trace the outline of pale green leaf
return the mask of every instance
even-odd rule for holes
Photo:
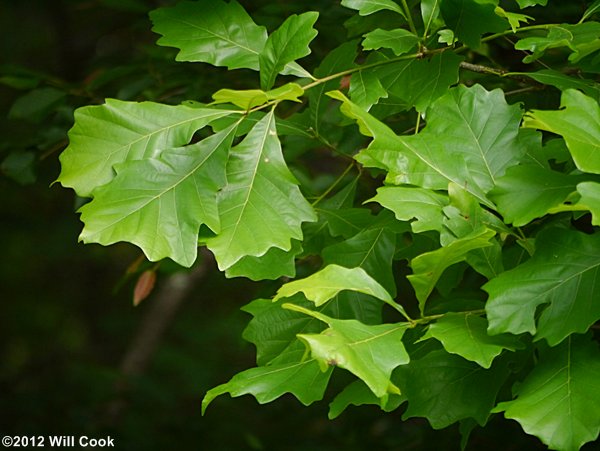
[[[410,265],[414,274],[407,276],[415,291],[421,312],[423,313],[427,299],[444,271],[450,266],[465,260],[468,253],[472,250],[490,246],[490,240],[495,234],[495,232],[486,228],[482,228],[464,237],[457,239],[446,246],[433,251],[422,254],[412,260]]]
[[[122,241],[134,243],[142,249],[149,260],[156,261],[167,257],[184,266],[190,267],[196,260],[200,225],[205,224],[217,234],[221,228],[217,205],[217,192],[225,183],[225,169],[228,152],[235,135],[235,125],[198,143],[181,148],[166,149],[159,157],[127,162],[117,166],[117,174],[112,182],[95,190],[93,200],[81,208],[81,219],[85,225],[79,239],[86,243],[92,242],[107,245]]]
[[[219,234],[206,240],[208,248],[214,253],[220,269],[225,270],[246,256],[262,256],[272,247],[289,250],[292,239],[301,240],[302,236],[301,223],[307,221],[314,221],[316,217],[311,207],[301,193],[293,176],[286,165],[277,136],[274,114],[270,112],[256,124],[243,141],[231,150],[227,167],[227,185],[219,194],[218,201],[221,223],[221,230]]]
[[[600,106],[597,101],[574,89],[568,89],[562,93],[561,104],[561,109],[557,111],[550,111],[534,110],[528,113],[523,122],[523,126],[552,132],[563,136],[578,168],[585,172],[600,173]]]
[[[538,5],[543,5],[543,6],[547,5],[548,0],[516,0],[519,5],[520,8],[523,9],[527,7]]]
[[[376,50],[382,48],[389,48],[398,56],[408,52],[418,44],[419,40],[418,36],[407,30],[403,29],[385,30],[379,28],[366,34],[361,46],[366,50]]]
[[[541,217],[548,213],[551,209],[563,203],[575,190],[578,183],[586,177],[579,175],[568,175],[537,166],[528,165],[526,166],[515,166],[508,169],[505,175],[499,178],[496,183],[496,187],[488,194],[495,203],[499,212],[503,217],[505,222],[518,227],[524,226],[533,220]]]
[[[440,14],[440,6],[441,0],[422,0],[420,5],[421,13],[425,30],[425,35],[432,29],[436,20]]]
[[[310,52],[309,44],[316,37],[317,33],[313,26],[318,17],[318,12],[309,12],[299,15],[290,15],[279,28],[269,35],[266,43],[259,56],[261,86],[263,90],[268,90],[273,86],[276,77],[288,64],[311,53]]]
[[[600,432],[600,381],[600,354],[597,343],[586,337],[570,337],[557,347],[551,348],[543,347],[536,365],[523,382],[515,386],[515,399],[501,403],[493,411],[504,412],[504,417],[518,421],[526,433],[536,436],[551,449],[570,451],[577,451],[586,443],[596,440]]]
[[[583,333],[595,322],[600,319],[600,303],[596,302],[600,293],[600,284],[598,280],[600,272],[600,238],[599,234],[587,235],[576,231],[552,228],[541,232],[536,238],[535,246],[536,250],[532,258],[513,269],[505,272],[485,285],[483,289],[489,293],[486,309],[489,325],[489,332],[495,334],[507,332],[517,334],[528,332],[535,336],[536,340],[546,339],[550,345],[556,345],[573,333]]]
[[[397,219],[401,221],[408,221],[415,219],[411,224],[412,231],[417,233],[434,230],[441,231],[443,224],[443,215],[442,210],[444,206],[448,205],[448,197],[444,195],[431,190],[413,187],[393,187],[387,186],[378,188],[377,195],[369,200],[379,203],[384,207],[392,211]]]
[[[506,349],[513,351],[521,346],[518,341],[513,335],[502,335],[490,336],[487,332],[488,323],[485,318],[466,313],[448,313],[430,325],[426,333],[420,340],[434,338],[441,342],[447,352],[458,355],[466,359],[474,362],[486,369],[491,367],[492,361]]]
[[[217,66],[225,66],[231,69],[247,68],[259,70],[259,55],[268,39],[265,27],[258,26],[236,0],[232,0],[228,3],[221,0],[180,1],[173,7],[156,9],[149,14],[154,25],[153,31],[162,35],[157,44],[176,48],[180,50],[176,57],[177,61],[205,62]]]
[[[202,413],[204,414],[209,404],[217,397],[228,392],[233,398],[247,394],[252,394],[260,404],[268,403],[287,393],[290,393],[306,406],[323,398],[324,392],[329,380],[332,370],[322,371],[318,362],[314,358],[305,361],[285,363],[248,369],[237,374],[228,382],[213,388],[207,392],[202,402]]]
[[[495,10],[496,14],[508,20],[509,23],[513,32],[517,32],[521,22],[527,23],[535,18],[522,14],[517,13],[509,12],[500,7],[496,7]]]
[[[320,364],[324,370],[331,366],[336,366],[346,369],[363,381],[378,398],[384,397],[387,393],[400,394],[398,388],[391,382],[390,377],[393,370],[400,365],[408,363],[410,359],[402,342],[402,337],[409,326],[409,323],[368,325],[355,320],[340,320],[291,304],[286,304],[284,307],[304,313],[328,324],[328,328],[320,334],[299,334],[298,338],[305,342],[312,355]]]
[[[362,268],[347,268],[337,265],[329,265],[321,270],[303,279],[290,282],[282,286],[277,292],[274,302],[282,298],[290,297],[297,293],[302,292],[310,300],[314,302],[316,306],[320,306],[332,298],[341,291],[347,290],[360,292],[374,297],[386,302],[393,302],[389,293]]]
[[[389,394],[380,398],[374,395],[367,385],[361,380],[356,380],[345,387],[333,400],[329,405],[329,409],[328,418],[331,420],[336,418],[350,405],[358,406],[365,405],[376,405],[386,412],[390,412],[398,408],[406,399],[403,395]]]
[[[95,188],[111,181],[114,176],[113,166],[123,162],[155,157],[163,150],[188,144],[195,132],[215,120],[238,112],[205,108],[193,108],[181,105],[171,106],[150,102],[126,102],[108,98],[105,104],[98,106],[88,106],[80,108],[75,112],[75,123],[69,132],[69,145],[60,156],[62,169],[58,180],[63,186],[73,188],[79,196],[90,197]]]
[[[351,9],[357,10],[361,16],[369,15],[384,10],[394,11],[404,17],[406,16],[400,6],[392,0],[342,0],[341,5]]]
[[[576,205],[581,208],[582,207],[591,212],[593,225],[600,226],[600,183],[590,182],[583,182],[577,185],[577,191],[581,196]]]
[[[481,36],[485,33],[494,33],[504,31],[507,27],[507,21],[498,16],[495,12],[495,5],[487,3],[481,3],[475,0],[442,0],[441,5],[441,13],[447,26],[454,31],[457,38],[471,48],[476,49],[480,46]]]
[[[299,97],[305,94],[303,88],[295,83],[287,83],[287,84],[266,92],[258,89],[248,90],[240,90],[222,89],[213,94],[214,104],[231,103],[245,110],[249,110],[254,107],[262,105],[270,101],[278,101],[287,100],[300,102]]]
[[[443,350],[434,350],[420,358],[412,358],[410,364],[400,366],[395,372],[395,380],[399,386],[403,395],[408,399],[408,407],[402,418],[425,417],[434,429],[441,429],[461,420],[472,418],[480,425],[485,424],[496,401],[497,394],[509,374],[505,362],[496,362],[487,370],[476,364]]]

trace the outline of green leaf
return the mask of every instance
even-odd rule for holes
[[[428,122],[424,130],[417,135],[398,137],[385,125],[340,97],[345,102],[342,112],[350,117],[358,119],[361,133],[375,138],[369,147],[358,154],[355,158],[364,165],[378,167],[389,171],[387,181],[396,184],[410,184],[434,190],[446,190],[449,182],[462,186],[482,203],[489,206],[493,205],[485,195],[495,184],[496,178],[502,175],[507,168],[518,163],[525,151],[522,141],[518,138],[521,113],[518,105],[507,105],[501,90],[485,91],[479,84],[469,88],[462,86],[451,89],[428,109],[426,117]]]
[[[388,48],[392,50],[395,55],[399,56],[411,50],[418,44],[419,40],[418,36],[404,29],[384,30],[379,28],[366,34],[361,46],[366,50],[376,50],[382,48]]]
[[[217,206],[217,192],[225,183],[225,169],[227,154],[235,135],[235,125],[196,144],[181,148],[166,149],[159,157],[127,162],[117,166],[117,175],[112,182],[95,190],[93,200],[81,208],[81,219],[85,225],[79,239],[86,243],[95,242],[106,246],[121,241],[132,242],[141,248],[149,260],[154,261],[167,257],[184,266],[190,267],[196,260],[200,225],[205,224],[217,234],[221,228]]]
[[[346,290],[355,291],[369,295],[379,299],[387,303],[393,303],[391,296],[385,289],[361,268],[347,268],[336,265],[328,265],[328,266],[306,278],[290,282],[284,285],[278,290],[276,295],[273,300],[276,301],[282,298],[290,297],[297,293],[302,292],[310,300],[314,302],[316,306],[320,306],[332,298],[341,291]]]
[[[520,22],[527,23],[531,20],[535,20],[533,17],[522,14],[510,12],[505,11],[502,7],[496,7],[495,10],[496,14],[503,18],[507,19],[511,27],[512,31],[516,33],[520,26]]]
[[[346,42],[327,54],[315,71],[315,76],[321,79],[354,67],[354,61],[356,57],[358,40]],[[335,78],[334,79],[320,84],[316,86],[308,91],[309,102],[311,118],[311,126],[318,137],[326,116],[327,109],[331,102],[329,98],[325,97],[325,93],[331,90],[337,89],[341,86],[339,79]]]
[[[387,393],[400,394],[399,390],[390,380],[391,373],[398,366],[408,363],[410,359],[402,343],[402,337],[409,326],[409,323],[370,325],[366,325],[355,320],[340,320],[291,304],[284,304],[285,307],[316,318],[328,324],[328,328],[320,334],[299,334],[298,338],[305,342],[312,355],[320,364],[324,370],[331,366],[338,366],[349,371],[363,381],[378,398],[384,397]]]
[[[397,97],[406,103],[406,109],[414,108],[422,113],[437,99],[447,93],[449,88],[458,82],[459,66],[464,58],[452,52],[445,52],[425,59],[414,59],[398,61],[378,67],[374,69],[382,84],[389,94]],[[376,61],[384,61],[390,58],[378,53]]]
[[[356,380],[344,388],[334,399],[329,406],[328,418],[332,420],[338,417],[350,405],[358,406],[365,405],[378,405],[384,412],[390,412],[398,408],[406,399],[403,395],[390,394],[381,398],[377,397],[362,380]]]
[[[429,326],[427,332],[420,340],[434,338],[441,342],[447,352],[458,355],[477,364],[486,369],[491,367],[492,362],[505,348],[512,351],[520,347],[518,340],[513,335],[503,335],[489,336],[487,332],[488,322],[483,318],[467,313],[448,313]]]
[[[316,37],[317,33],[313,26],[318,17],[318,12],[308,12],[300,15],[292,15],[288,17],[280,27],[269,36],[265,45],[259,56],[261,85],[262,89],[267,90],[273,86],[276,77],[285,67],[289,63],[310,54],[309,44]]]
[[[247,111],[254,107],[262,105],[270,101],[278,101],[287,100],[300,102],[299,97],[304,96],[304,91],[301,86],[295,83],[288,83],[278,88],[266,92],[258,89],[248,90],[240,90],[222,89],[213,94],[214,104],[231,103],[242,108]]]
[[[140,160],[156,156],[163,150],[188,144],[195,132],[213,121],[237,112],[204,108],[193,108],[181,105],[171,106],[148,102],[125,102],[113,99],[107,99],[105,105],[80,107],[75,113],[75,123],[69,132],[69,145],[60,156],[62,168],[58,181],[65,187],[73,188],[79,196],[90,197],[94,189],[111,181],[114,176],[113,166],[126,161]]]
[[[64,91],[50,87],[44,87],[31,90],[26,94],[18,98],[11,107],[7,115],[11,119],[24,120],[36,124],[40,123],[61,104],[65,101],[66,94]]]
[[[369,200],[377,202],[386,208],[392,211],[397,219],[401,221],[409,221],[413,218],[417,220],[411,222],[411,227],[414,233],[418,233],[432,230],[441,231],[443,224],[443,215],[442,210],[444,206],[448,205],[448,197],[431,190],[412,187],[396,187],[387,186],[378,188],[376,196]]]
[[[225,270],[226,277],[246,277],[254,281],[267,280],[274,280],[283,277],[295,277],[296,273],[295,259],[303,250],[300,242],[293,239],[291,250],[284,250],[275,247],[271,248],[263,255],[259,257],[251,256],[246,256]]]
[[[591,80],[572,77],[555,70],[549,69],[545,69],[535,72],[517,72],[512,74],[524,76],[534,79],[540,83],[553,86],[562,91],[569,89],[578,89],[582,91],[588,96],[594,98],[598,103],[600,100],[600,84]]]
[[[173,7],[156,9],[149,14],[153,24],[153,31],[163,36],[157,41],[158,45],[180,48],[176,61],[204,62],[217,66],[225,66],[231,69],[247,68],[255,70],[259,68],[258,56],[267,41],[267,33],[265,27],[257,26],[241,5],[234,0],[227,3],[221,0],[181,1]]]
[[[351,9],[358,10],[359,14],[362,16],[370,15],[379,11],[386,10],[392,11],[397,13],[404,17],[406,16],[398,4],[391,0],[342,0],[341,5]]]
[[[593,182],[583,182],[577,185],[577,191],[581,197],[575,205],[580,208],[583,208],[590,211],[592,216],[592,225],[600,225],[600,184]]]
[[[533,110],[526,115],[523,122],[523,126],[552,132],[563,136],[578,168],[586,172],[600,174],[600,107],[597,101],[574,89],[569,89],[563,92],[561,100],[561,109],[557,111],[549,111]]]
[[[465,260],[468,253],[472,250],[490,246],[490,240],[495,234],[495,232],[486,228],[482,228],[464,237],[458,239],[450,243],[446,246],[433,251],[422,254],[412,260],[410,264],[413,271],[412,275],[406,276],[415,290],[421,312],[423,313],[427,299],[444,271],[450,266]]]
[[[2,161],[0,168],[3,174],[15,181],[21,185],[28,185],[33,184],[36,180],[35,168],[36,156],[34,152],[28,151],[22,151],[18,152],[10,152]]]
[[[322,251],[323,265],[335,264],[349,268],[358,267],[364,269],[370,276],[381,284],[392,296],[396,296],[396,289],[392,267],[392,261],[395,250],[395,234],[390,230],[384,227],[363,230],[348,240],[327,247]]]
[[[489,194],[490,198],[495,202],[506,223],[511,223],[517,227],[523,226],[535,219],[544,216],[553,208],[563,203],[575,190],[578,183],[586,178],[580,175],[568,175],[536,166],[528,165],[526,166],[515,166],[508,169],[505,175],[497,179],[496,186]]]
[[[368,111],[372,105],[377,104],[380,98],[389,96],[387,92],[382,85],[377,75],[372,71],[357,71],[351,76],[349,94],[353,102]]]
[[[504,362],[496,363],[487,370],[476,364],[442,350],[434,350],[420,358],[413,358],[409,364],[401,366],[395,371],[395,377],[402,392],[408,400],[408,408],[402,418],[425,417],[434,429],[441,429],[462,419],[473,418],[481,425],[485,424],[491,409],[495,404],[496,397],[508,374],[507,366]]]
[[[597,343],[591,340],[587,337],[570,337],[557,347],[551,348],[543,347],[540,352],[539,361],[523,382],[517,385],[514,391],[515,399],[501,403],[493,411],[504,412],[505,417],[519,422],[526,433],[536,436],[551,449],[568,450],[576,451],[586,443],[596,440],[600,432],[600,378],[600,354]]]
[[[276,130],[274,114],[272,111],[257,123],[241,143],[231,150],[227,167],[227,184],[219,194],[218,201],[221,223],[221,230],[219,234],[206,240],[208,248],[214,253],[220,269],[225,270],[246,256],[262,256],[272,247],[289,250],[293,239],[302,240],[301,222],[314,221],[316,217],[311,207],[301,193],[294,178],[285,164]]]
[[[209,404],[218,396],[229,393],[233,398],[247,394],[252,394],[260,404],[268,403],[287,393],[292,393],[303,405],[308,405],[322,398],[330,377],[332,370],[321,371],[319,364],[314,358],[299,362],[293,362],[253,368],[238,373],[228,382],[213,388],[207,392],[202,402],[202,413],[204,414]]]
[[[584,57],[600,49],[600,23],[592,22],[587,22],[574,25],[566,24],[557,25],[549,29],[546,36],[542,36],[530,37],[519,40],[515,45],[515,50],[525,50],[533,53],[524,58],[522,62],[530,63],[538,59],[549,49],[567,47],[570,51],[569,61],[573,62],[577,62]]]
[[[488,3],[480,3],[475,0],[442,0],[441,5],[441,13],[447,26],[454,31],[457,38],[471,48],[476,49],[480,46],[481,36],[485,33],[494,33],[504,31],[507,27],[507,21],[498,16],[495,12],[495,5]]]
[[[486,306],[490,334],[496,334],[506,332],[517,334],[528,332],[535,336],[536,340],[546,339],[551,346],[558,344],[572,333],[583,333],[595,322],[600,319],[600,304],[595,301],[600,294],[600,285],[598,281],[600,262],[600,234],[588,235],[575,231],[552,228],[541,232],[536,238],[535,246],[536,251],[531,259],[487,283],[483,289],[490,294]],[[540,306],[544,306],[540,314],[537,313]]]
[[[523,9],[527,7],[538,5],[542,5],[546,7],[548,0],[516,0],[519,5],[520,8]]]
[[[425,30],[424,36],[429,31],[433,29],[434,23],[438,18],[440,14],[440,6],[441,0],[422,0],[420,5],[421,13]]]

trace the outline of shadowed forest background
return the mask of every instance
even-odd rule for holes
[[[166,262],[160,265],[156,289],[138,308],[131,305],[135,279],[126,273],[142,254],[132,245],[86,246],[76,243],[81,227],[76,210],[81,203],[71,191],[52,184],[60,170],[58,156],[65,147],[75,107],[101,103],[107,97],[129,100],[155,100],[174,104],[187,99],[206,101],[218,87],[242,88],[254,73],[239,71],[234,74],[204,64],[174,63],[175,50],[156,46],[147,11],[176,1],[140,0],[1,0],[0,5],[0,158],[3,162],[0,183],[1,310],[0,319],[0,432],[4,435],[65,435],[112,436],[118,449],[138,450],[191,449],[246,450],[452,450],[461,442],[457,426],[434,432],[424,420],[401,421],[402,410],[383,415],[376,407],[351,408],[335,421],[327,421],[327,401],[306,408],[290,396],[261,407],[250,396],[234,399],[220,397],[202,418],[199,407],[204,392],[254,364],[254,349],[241,338],[248,317],[239,308],[258,296],[271,296],[279,282],[254,283],[244,279],[226,280],[207,254],[187,273]],[[350,14],[335,1],[292,2],[280,0],[242,0],[243,5],[257,22],[271,29],[289,15],[311,9],[320,11],[319,34],[309,59],[315,60],[346,39],[342,24]],[[495,416],[487,430],[475,429],[467,449],[543,450],[537,439],[525,436],[517,424]]]

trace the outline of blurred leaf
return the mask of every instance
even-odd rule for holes
[[[536,72],[516,72],[515,75],[522,75],[533,79],[544,84],[553,86],[562,91],[569,89],[578,89],[582,91],[587,95],[600,102],[600,84],[592,80],[577,78],[567,75],[555,70],[549,69],[544,69]]]
[[[137,281],[134,289],[133,298],[133,305],[136,306],[138,305],[151,294],[154,288],[156,280],[156,272],[153,270],[145,270],[139,277]]]
[[[35,183],[36,179],[35,169],[36,157],[36,153],[29,151],[14,151],[7,155],[2,162],[0,168],[5,175],[18,183],[22,185],[29,185]]]
[[[40,88],[35,89],[20,97],[14,102],[8,114],[8,118],[23,120],[36,124],[40,123],[59,105],[63,102],[66,96],[65,92],[51,87]]]
[[[476,50],[480,45],[482,35],[486,33],[494,33],[503,31],[508,27],[508,22],[500,17],[495,12],[495,5],[488,3],[481,3],[475,0],[442,0],[440,8],[443,17],[447,26],[454,31],[457,38],[469,47]]]

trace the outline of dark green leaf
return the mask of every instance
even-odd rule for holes
[[[550,85],[555,87],[562,91],[569,89],[578,89],[582,91],[587,95],[600,102],[600,84],[591,80],[576,78],[551,69],[544,69],[536,72],[518,72],[514,75],[519,75],[526,76],[546,85]]]
[[[507,28],[508,22],[500,17],[495,12],[495,5],[488,3],[481,3],[474,0],[442,0],[441,5],[441,13],[448,27],[453,30],[456,37],[472,49],[476,49],[480,46],[481,36],[486,33],[494,33],[502,31]]]
[[[551,346],[558,344],[571,334],[576,332],[583,333],[595,322],[600,319],[600,303],[595,301],[600,294],[600,284],[597,279],[600,272],[600,235],[587,235],[579,232],[554,228],[544,231],[537,236],[535,245],[536,251],[532,258],[526,262],[490,281],[482,288],[490,294],[486,307],[490,333],[494,334],[506,332],[517,334],[528,332],[539,340],[545,338]],[[539,306],[544,306],[540,316],[536,314]]]
[[[338,394],[330,404],[328,415],[329,419],[335,419],[350,405],[358,406],[365,405],[378,405],[384,412],[390,412],[398,408],[406,399],[403,395],[390,394],[381,398],[377,397],[362,380],[356,380],[344,388],[344,390]]]
[[[204,62],[217,66],[225,66],[231,69],[247,68],[259,70],[259,55],[267,40],[267,33],[265,28],[256,24],[237,1],[232,0],[228,3],[221,0],[181,1],[173,7],[156,9],[149,14],[154,25],[153,31],[162,35],[157,44],[181,49],[175,59],[182,61]]]
[[[418,44],[419,40],[418,36],[404,29],[385,30],[381,29],[377,29],[366,34],[361,46],[366,50],[376,50],[382,48],[389,48],[398,56],[408,52]]]
[[[377,75],[372,71],[360,71],[356,72],[351,76],[349,94],[353,102],[368,111],[374,104],[378,103],[379,99],[388,96],[387,92],[383,87]]]
[[[28,151],[23,151],[21,152],[12,152],[4,158],[0,166],[2,173],[8,177],[22,185],[28,185],[34,183],[36,179],[34,168],[36,160],[36,156],[35,153]]]

